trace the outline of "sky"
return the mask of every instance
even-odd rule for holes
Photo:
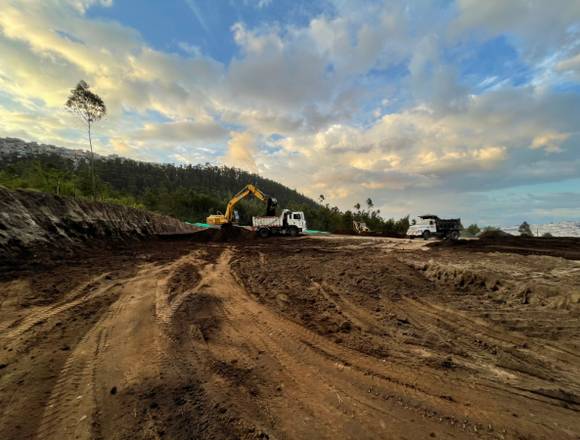
[[[327,202],[346,210],[370,197],[385,217],[434,213],[444,217],[462,217],[464,224],[507,225],[580,219],[580,2],[576,0],[387,0],[0,0],[0,135],[72,148],[87,149],[86,133],[80,121],[63,108],[70,91],[82,78],[105,100],[109,115],[95,126],[95,151],[154,162],[223,164],[262,174],[316,199],[323,193]]]

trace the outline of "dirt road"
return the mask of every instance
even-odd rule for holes
[[[423,242],[405,240],[312,238],[238,243],[150,242],[115,252],[101,250],[94,256],[49,267],[41,265],[3,274],[0,287],[0,438],[5,439],[160,439],[305,439],[452,438],[529,439],[580,438],[580,262],[556,257],[482,252],[459,248],[425,248]]]

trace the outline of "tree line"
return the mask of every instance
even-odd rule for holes
[[[207,164],[181,165],[146,163],[122,158],[95,158],[91,167],[91,161],[84,157],[73,159],[51,152],[32,156],[3,155],[0,173],[0,184],[12,189],[27,188],[75,198],[96,198],[103,201],[141,208],[168,215],[190,222],[204,222],[208,215],[224,211],[228,200],[247,183],[253,183],[266,193],[278,199],[279,207],[304,212],[310,229],[349,233],[353,231],[353,220],[364,221],[373,232],[397,235],[404,234],[409,224],[408,216],[398,220],[382,218],[378,209],[374,209],[372,200],[368,199],[365,208],[358,204],[351,210],[342,211],[338,208],[329,204],[323,196],[317,201],[272,180],[235,168]],[[237,205],[242,224],[249,224],[253,215],[264,215],[265,206],[255,199],[246,199]]]

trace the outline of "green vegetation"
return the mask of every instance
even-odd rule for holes
[[[374,205],[371,199],[366,200],[367,209],[362,209],[359,203],[356,210],[343,212],[325,202],[325,197],[321,194],[319,203],[274,181],[234,168],[213,166],[209,164],[180,166],[139,162],[121,158],[99,158],[94,161],[96,180],[96,191],[99,200],[150,210],[192,222],[204,222],[208,214],[223,212],[230,197],[249,182],[254,183],[265,192],[277,198],[281,208],[304,211],[307,219],[309,228],[334,232],[352,232],[352,220],[364,221],[372,231],[390,234],[404,234],[409,226],[409,216],[399,220],[381,218],[379,210],[372,209]],[[0,184],[13,189],[22,188],[33,189],[76,198],[92,198],[92,176],[90,162],[83,158],[75,161],[53,153],[31,156],[3,156],[0,174]],[[250,224],[252,215],[264,215],[265,206],[255,199],[246,199],[237,205],[242,224]]]
[[[481,231],[481,230],[477,224],[472,224],[465,228],[464,231],[465,235],[470,236],[477,236]]]
[[[530,225],[525,221],[519,226],[518,230],[521,236],[529,237],[533,237],[533,233],[532,233]]]

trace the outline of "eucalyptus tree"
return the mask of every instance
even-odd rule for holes
[[[91,91],[89,85],[82,79],[72,91],[65,104],[66,109],[81,118],[87,126],[90,149],[90,159],[91,179],[93,198],[96,198],[96,187],[94,161],[94,155],[91,132],[92,125],[102,119],[106,114],[106,106],[101,97]]]

